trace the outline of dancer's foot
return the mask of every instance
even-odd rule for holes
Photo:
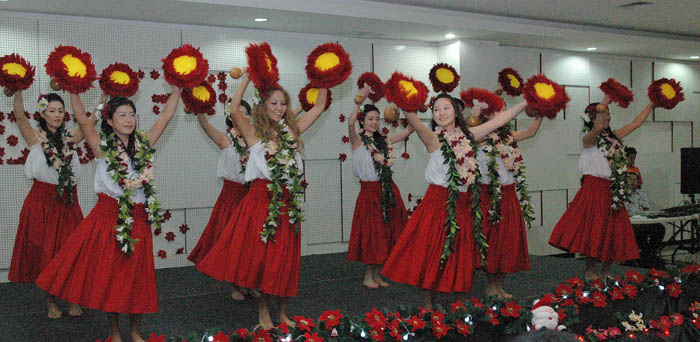
[[[285,323],[291,328],[295,328],[297,323],[290,319],[289,318],[286,314],[280,314],[278,318],[278,319],[280,322],[281,323]]]
[[[592,271],[586,271],[584,278],[585,281],[588,282],[592,281],[596,279],[600,279],[600,277],[596,272]]]
[[[503,299],[512,299],[513,297],[513,295],[507,292],[502,288],[498,288],[498,292],[500,297]]]
[[[236,301],[241,301],[245,300],[245,298],[244,294],[240,291],[239,291],[237,287],[232,287],[231,294],[231,298]]]
[[[73,303],[69,303],[68,306],[68,312],[69,316],[74,317],[81,316],[83,313],[82,308],[78,305]]]
[[[115,332],[115,333],[110,334],[111,340],[113,342],[122,342],[122,340],[121,336],[119,332]]]
[[[259,298],[261,295],[261,293],[256,289],[245,289],[247,293],[243,293],[246,295],[249,295],[255,298]],[[242,290],[244,289],[243,287]]]
[[[372,278],[365,278],[362,283],[363,286],[373,289],[379,288],[381,286],[375,282]]]
[[[373,279],[375,283],[382,287],[390,287],[391,285],[391,284],[385,281],[381,276],[377,276],[377,277]]]
[[[269,312],[259,312],[259,326],[266,330],[268,330],[274,328],[274,325],[271,318],[269,314]]]
[[[62,317],[62,313],[60,309],[55,301],[49,301],[47,302],[48,314],[48,318],[53,319],[57,319],[61,317]]]
[[[130,333],[131,341],[134,342],[145,342],[145,341],[141,336],[138,330],[132,330]]]

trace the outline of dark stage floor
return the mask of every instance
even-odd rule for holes
[[[215,327],[228,332],[241,327],[251,327],[257,323],[257,301],[251,298],[238,303],[230,299],[230,285],[218,282],[200,273],[193,267],[157,269],[157,279],[159,298],[159,313],[144,316],[141,330],[145,338],[150,332],[172,336]],[[350,263],[345,260],[345,253],[302,257],[301,276],[299,295],[290,301],[289,314],[309,316],[316,318],[325,310],[338,309],[346,315],[361,315],[375,307],[395,307],[401,304],[419,304],[419,291],[411,286],[397,284],[389,288],[368,289],[360,285],[365,269],[360,263]],[[107,324],[106,314],[98,311],[87,309],[82,317],[67,317],[63,303],[64,317],[57,320],[49,320],[46,316],[42,292],[32,284],[0,283],[0,341],[92,341],[106,338]],[[556,285],[572,276],[583,276],[584,261],[570,258],[531,256],[531,270],[506,277],[506,289],[512,293],[520,304],[528,304],[539,295],[553,290]],[[472,295],[479,296],[484,294],[485,280],[483,273],[477,272],[473,288]],[[438,295],[437,302],[446,305],[464,295]],[[122,335],[127,336],[127,316],[122,314]],[[625,266],[613,266],[613,273],[619,274],[627,270]]]

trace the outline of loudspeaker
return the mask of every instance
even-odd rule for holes
[[[696,194],[700,193],[700,148],[681,148],[681,194]]]

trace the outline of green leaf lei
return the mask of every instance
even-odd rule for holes
[[[498,172],[498,167],[497,158],[503,159],[505,166],[508,171],[513,172],[516,190],[519,196],[519,203],[526,223],[529,229],[534,219],[534,210],[530,201],[530,197],[527,187],[525,173],[525,166],[522,162],[522,155],[517,143],[512,133],[510,125],[501,128],[487,136],[482,143],[482,147],[489,158],[488,163],[488,175],[492,182],[488,185],[489,197],[491,201],[489,209],[489,221],[494,224],[498,224],[502,220],[500,204],[502,197],[502,189]]]
[[[143,188],[146,201],[147,222],[155,229],[160,228],[164,220],[159,211],[160,205],[155,195],[155,188],[153,184],[153,163],[155,150],[151,146],[145,134],[140,131],[135,131],[135,146],[136,152],[133,159],[128,158],[124,144],[112,133],[107,136],[100,131],[101,140],[100,149],[108,165],[107,170],[111,177],[123,189],[123,195],[118,198],[119,214],[117,224],[115,228],[115,236],[119,244],[120,250],[127,255],[135,249],[135,245],[139,240],[132,237],[131,232],[133,225],[132,209],[136,206],[130,198],[134,193],[134,189]],[[132,163],[133,169],[137,177],[128,178],[128,163]]]
[[[230,138],[234,148],[239,155],[239,159],[241,166],[241,173],[244,173],[247,163],[249,156],[249,151],[246,144],[244,139],[238,130],[233,126],[229,128],[228,127],[227,132]],[[231,113],[227,108],[226,113],[227,117],[230,117]],[[231,120],[233,122],[232,117]]]
[[[389,222],[390,218],[389,213],[391,209],[395,205],[395,201],[392,182],[392,172],[391,167],[395,161],[394,151],[388,140],[386,142],[386,148],[379,150],[375,144],[373,136],[369,134],[362,128],[359,135],[363,143],[368,149],[372,157],[374,167],[378,174],[381,187],[381,206],[383,218],[383,222]]]
[[[66,203],[74,203],[73,193],[73,189],[75,185],[74,180],[74,174],[72,168],[72,160],[75,155],[75,144],[67,141],[72,137],[70,131],[66,130],[63,124],[58,128],[63,142],[63,147],[60,151],[52,139],[48,139],[47,134],[43,129],[38,129],[37,134],[40,140],[43,151],[48,165],[56,170],[58,174],[58,178],[57,193],[58,197]]]
[[[264,243],[274,239],[279,222],[282,208],[286,206],[283,187],[286,187],[290,195],[288,214],[290,224],[295,225],[295,233],[299,233],[299,224],[304,220],[302,208],[302,202],[304,191],[302,184],[303,172],[296,158],[298,147],[296,141],[285,122],[281,120],[278,124],[278,131],[279,143],[269,140],[264,142],[265,156],[270,173],[271,183],[267,185],[271,198],[268,207],[268,215],[260,233],[261,239]]]
[[[623,141],[614,135],[610,129],[606,129],[597,136],[597,146],[605,155],[608,161],[611,170],[612,180],[610,187],[612,202],[611,206],[614,211],[623,206],[631,194],[631,192],[627,183],[628,179],[626,174],[627,168],[627,157]],[[594,123],[587,114],[582,114],[584,125],[582,130],[584,134],[592,130]]]
[[[461,228],[457,222],[456,208],[459,197],[459,186],[466,185],[471,193],[472,218],[473,234],[483,265],[487,254],[488,246],[485,236],[482,231],[482,217],[480,209],[480,180],[481,176],[475,160],[475,153],[477,146],[464,135],[459,128],[455,128],[459,135],[450,141],[441,127],[436,130],[440,143],[440,147],[444,161],[447,166],[448,186],[447,215],[445,226],[447,232],[440,259],[440,268],[444,267],[453,250],[454,239]],[[459,157],[455,151],[454,146],[462,150]]]

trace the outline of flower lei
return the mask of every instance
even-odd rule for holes
[[[372,134],[362,129],[360,131],[360,138],[369,151],[373,159],[373,165],[378,174],[381,187],[381,205],[383,218],[383,222],[389,222],[390,218],[389,213],[390,209],[394,206],[395,202],[392,181],[392,172],[391,168],[395,161],[395,154],[394,149],[387,140],[386,143],[386,148],[380,150],[376,147]]]
[[[249,152],[246,144],[244,139],[238,130],[233,126],[229,128],[228,127],[227,132],[232,142],[233,146],[239,155],[239,160],[241,164],[241,173],[244,173],[249,156]],[[227,108],[226,112],[227,116],[230,116],[230,112]]]
[[[447,217],[445,225],[447,232],[440,259],[440,267],[443,267],[451,253],[454,240],[460,228],[457,221],[455,213],[459,196],[459,186],[468,186],[471,194],[473,221],[472,220],[473,234],[483,264],[486,257],[488,246],[486,238],[481,229],[482,214],[479,209],[480,201],[480,180],[481,176],[475,158],[476,147],[473,141],[469,140],[459,127],[455,127],[455,135],[451,136],[441,127],[437,127],[436,132],[440,142],[440,147],[444,161],[447,166],[448,186]]]
[[[63,144],[63,148],[59,150],[55,142],[47,137],[47,133],[42,129],[37,129],[37,135],[39,139],[48,165],[52,166],[58,172],[58,182],[57,191],[58,197],[62,199],[65,203],[73,203],[73,198],[74,176],[71,163],[74,156],[75,147],[73,143],[67,140],[73,136],[62,124],[58,129],[60,133]]]
[[[611,170],[612,180],[610,187],[612,202],[611,206],[614,211],[623,206],[631,194],[631,192],[627,184],[627,157],[622,140],[618,138],[608,129],[599,134],[597,140],[597,146],[606,156]],[[584,125],[582,130],[584,134],[592,130],[594,123],[587,114],[582,114]]]
[[[143,188],[146,199],[146,211],[148,215],[147,221],[155,229],[159,229],[164,221],[163,216],[159,213],[160,205],[155,195],[153,168],[153,162],[155,150],[151,146],[145,134],[140,131],[135,131],[135,148],[136,152],[133,159],[130,159],[126,152],[126,148],[121,140],[116,137],[115,132],[108,135],[100,132],[101,140],[100,149],[108,165],[107,170],[111,177],[123,189],[123,194],[118,198],[119,212],[115,236],[119,244],[120,250],[127,255],[135,249],[135,245],[140,240],[132,238],[131,233],[133,225],[132,211],[135,205],[131,199],[135,189]],[[128,163],[132,163],[136,177],[128,177]]]
[[[303,172],[295,157],[298,150],[297,143],[285,122],[281,120],[278,124],[279,134],[279,144],[271,140],[264,141],[265,155],[270,173],[271,183],[267,186],[271,196],[267,217],[260,233],[261,239],[265,243],[269,240],[274,238],[279,222],[280,210],[285,206],[283,186],[290,192],[290,208],[288,209],[289,223],[295,226],[295,234],[299,229],[298,225],[303,221],[302,202],[304,191],[302,184]]]
[[[488,186],[489,195],[491,200],[489,211],[490,223],[497,224],[502,219],[501,214],[500,203],[502,199],[501,187],[498,169],[497,158],[501,158],[504,162],[505,168],[514,174],[516,190],[519,196],[519,200],[524,218],[528,228],[534,220],[534,210],[531,204],[526,182],[525,171],[522,154],[509,126],[505,126],[488,135],[480,145],[482,147],[489,158],[488,163],[488,172],[491,182]]]

